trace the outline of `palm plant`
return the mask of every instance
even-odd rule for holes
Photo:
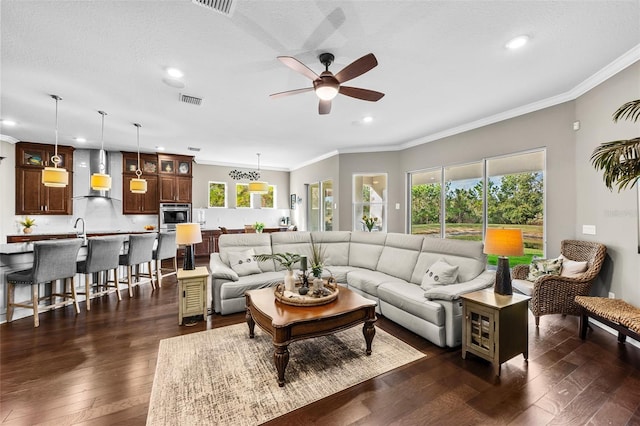
[[[289,271],[293,271],[293,265],[298,262],[302,259],[300,255],[288,252],[283,253],[265,254],[257,254],[253,256],[256,261],[263,262],[269,260],[274,260],[279,263]]]
[[[591,161],[596,170],[604,170],[603,179],[607,187],[612,191],[614,186],[618,186],[618,191],[634,186],[637,182],[640,176],[640,137],[636,137],[628,140],[620,140],[603,143],[595,149],[591,157]],[[630,120],[637,122],[640,117],[640,99],[624,103],[613,115],[613,121],[616,122],[621,119]]]

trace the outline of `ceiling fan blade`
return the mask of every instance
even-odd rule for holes
[[[339,83],[343,83],[359,76],[367,72],[373,68],[378,65],[377,59],[375,58],[374,54],[370,53],[358,59],[347,66],[340,71],[335,76]]]
[[[269,95],[272,98],[278,98],[293,95],[310,91],[313,91],[313,87],[308,87],[310,88],[305,88],[292,90],[288,91],[280,92]]]
[[[325,114],[329,114],[331,110],[331,101],[329,100],[320,100],[319,103],[319,114],[323,115]]]
[[[344,86],[340,86],[339,91],[340,94],[367,101],[371,101],[374,102],[379,100],[386,94],[371,90],[358,88],[354,87]]]
[[[304,75],[310,79],[315,80],[320,77],[313,71],[304,64],[295,58],[288,56],[278,56],[277,59],[287,66],[295,71]]]

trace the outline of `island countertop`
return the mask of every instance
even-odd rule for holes
[[[4,244],[0,244],[0,255],[9,255],[29,253],[33,252],[33,243],[36,241],[63,239],[78,238],[77,234],[73,233],[66,233],[46,234],[19,234],[7,236],[8,243]],[[140,234],[147,233],[156,233],[156,230],[144,231],[90,231],[87,233],[87,237],[118,235]]]

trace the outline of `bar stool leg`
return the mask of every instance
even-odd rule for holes
[[[91,274],[84,274],[85,276],[85,283],[86,307],[87,311],[90,311],[90,304],[91,306],[90,299],[90,284],[89,275]]]
[[[122,300],[121,295],[121,293],[119,287],[119,271],[118,273],[119,267],[118,269],[117,267],[113,269],[114,277],[115,290],[117,295],[118,300],[120,301]],[[107,281],[108,279],[108,272],[107,274]]]
[[[70,281],[71,289],[71,296],[73,299],[74,304],[76,312],[76,314],[80,314],[80,310],[77,296],[76,289],[75,274],[73,277],[65,279]]]
[[[148,271],[148,275],[151,283],[152,289],[155,290],[156,288],[156,286],[154,280],[154,276],[152,266],[152,261],[148,261],[150,262],[147,262]]]
[[[131,265],[127,265],[127,282],[128,286],[129,296],[131,298],[133,297],[132,282],[132,273],[133,273]]]
[[[7,309],[6,314],[7,322],[11,322],[12,320],[13,315],[14,311],[14,306],[13,306],[15,295],[15,284],[13,283],[8,283],[8,293],[7,297],[8,297]]]
[[[156,281],[158,285],[159,288],[163,287],[162,286],[162,260],[160,259],[156,259]]]
[[[38,310],[39,294],[39,290],[38,292],[39,285],[37,284],[32,284],[31,289],[32,287],[32,301],[33,307],[34,323],[34,327],[38,327],[39,325],[39,315]]]

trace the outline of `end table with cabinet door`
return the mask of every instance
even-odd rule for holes
[[[507,295],[496,294],[491,288],[461,295],[463,303],[462,350],[462,358],[465,359],[468,352],[492,362],[495,375],[499,377],[501,364],[522,353],[525,360],[528,360],[528,302],[531,297],[519,294]]]
[[[179,313],[178,324],[182,326],[184,318],[202,315],[205,320],[207,316],[207,296],[209,272],[206,266],[197,267],[193,270],[178,269],[177,275],[179,294]]]

